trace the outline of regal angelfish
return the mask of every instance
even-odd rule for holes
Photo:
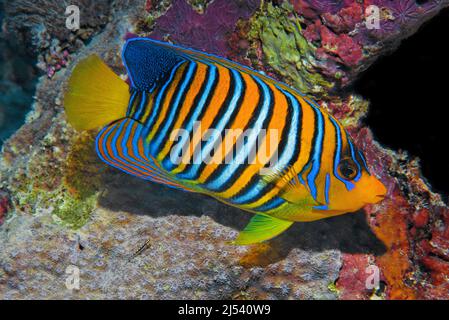
[[[356,148],[349,135],[335,118],[297,90],[249,68],[216,56],[146,38],[134,38],[127,41],[123,49],[122,58],[129,77],[129,85],[114,73],[95,54],[83,60],[73,70],[64,101],[68,122],[78,130],[102,128],[96,139],[96,151],[102,160],[112,166],[137,177],[187,191],[207,194],[225,203],[256,214],[234,242],[238,244],[249,244],[270,239],[284,231],[296,221],[311,221],[356,211],[366,204],[379,202],[386,193],[385,187],[369,170],[362,152]],[[269,136],[270,131],[278,134],[276,140]]]

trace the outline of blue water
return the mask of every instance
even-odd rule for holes
[[[0,35],[0,134],[0,147],[3,145],[4,141],[14,133],[24,122],[25,116],[31,106],[35,90],[37,75],[37,71],[35,65],[35,60],[31,51],[26,48],[23,40],[20,40],[20,36],[8,36],[2,33]],[[3,11],[0,7],[0,26],[3,22]]]

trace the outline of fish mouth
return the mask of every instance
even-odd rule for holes
[[[385,199],[385,194],[379,194],[375,196],[374,199],[373,203],[377,203]]]
[[[385,199],[385,195],[383,194],[379,194],[374,196],[373,197],[370,201],[364,203],[364,205],[373,204],[379,203],[380,202]]]

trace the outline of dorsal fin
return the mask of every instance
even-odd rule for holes
[[[258,71],[246,66],[216,55],[166,42],[143,37],[137,37],[128,39],[123,49],[122,58],[127,69],[132,86],[139,90],[144,90],[149,91],[159,79],[162,79],[176,65],[188,60],[192,60],[202,63],[217,63],[222,65],[227,68],[231,68],[258,77],[267,82],[274,83],[284,90],[297,92],[285,84],[278,81]]]
[[[183,57],[167,47],[159,45],[157,43],[146,38],[133,38],[128,40],[124,46],[122,53],[122,58],[128,73],[129,78],[132,86],[138,90],[150,92],[157,82],[163,80],[174,67],[187,60]]]

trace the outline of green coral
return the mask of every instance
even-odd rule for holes
[[[340,291],[338,289],[335,282],[330,282],[332,283],[329,283],[327,288],[328,288],[329,291],[337,295],[338,295]]]
[[[194,10],[201,14],[203,14],[205,11],[208,5],[211,1],[209,0],[187,0]]]
[[[90,196],[90,197],[79,200],[72,197],[65,197],[56,202],[54,211],[52,213],[61,220],[62,223],[70,228],[77,229],[83,226],[87,222],[90,217],[91,212],[94,210],[97,199],[95,195]]]
[[[60,193],[60,197],[54,201],[54,209],[53,214],[62,223],[70,228],[77,229],[83,226],[88,220],[92,211],[94,210],[97,199],[97,195],[102,185],[102,176],[104,167],[99,161],[93,148],[94,134],[90,133],[84,133],[75,137],[72,143],[71,148],[66,160],[62,187],[64,190]]]
[[[105,166],[97,159],[93,145],[94,135],[90,133],[77,135],[64,145],[49,146],[54,143],[56,136],[49,134],[43,139],[41,147],[35,153],[27,166],[16,170],[9,180],[8,189],[14,195],[12,199],[16,210],[26,213],[35,214],[49,213],[56,222],[73,229],[78,229],[86,223],[95,207],[98,193],[102,185],[102,179]]]
[[[270,1],[254,16],[249,34],[249,38],[253,40],[260,40],[262,45],[263,52],[268,64],[278,73],[282,76],[285,81],[306,94],[312,94],[318,96],[323,95],[333,84],[327,81],[318,73],[314,71],[314,66],[315,62],[313,53],[315,49],[312,45],[308,43],[301,33],[300,19],[296,15],[291,4],[286,2],[279,6],[274,6]]]
[[[143,20],[138,22],[134,31],[135,32],[139,33],[143,33],[151,31],[154,25],[155,21],[167,11],[170,6],[172,2],[171,0],[161,0],[156,4],[152,4],[151,9],[152,10],[149,10],[148,16],[143,19]]]
[[[81,199],[75,197],[68,192],[61,186],[54,190],[50,191],[37,188],[26,191],[17,191],[15,198],[17,208],[26,212],[30,212],[34,214],[39,214],[37,208],[42,211],[50,211],[55,219],[55,221],[73,229],[77,229],[83,226],[88,220],[92,211],[94,210],[97,199],[97,195],[93,194],[88,197],[84,197]]]
[[[95,134],[90,132],[85,132],[77,135],[72,141],[70,151],[66,159],[64,167],[64,177],[63,182],[73,196],[79,199],[87,198],[98,191],[99,191],[103,183],[103,174],[107,167],[99,160],[95,150]]]

